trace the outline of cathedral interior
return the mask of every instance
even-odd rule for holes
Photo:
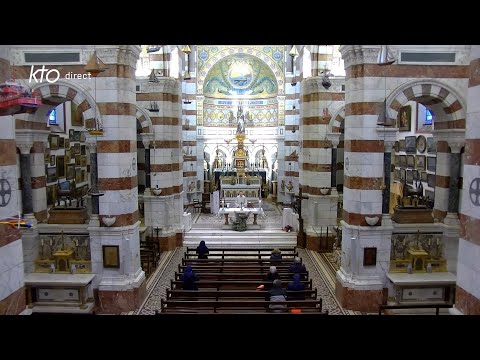
[[[286,301],[289,310],[322,315],[406,314],[480,315],[480,126],[480,45],[1,45],[0,50],[0,119],[5,126],[0,134],[0,315],[48,313],[155,315],[172,312],[205,312],[248,313],[269,311],[261,281],[272,264],[271,251],[284,256],[276,264],[285,288],[290,279],[289,266],[297,257],[306,265],[304,299]],[[182,280],[191,266],[198,273],[200,288],[193,292],[182,288]],[[198,258],[195,249],[203,239],[210,250],[208,260]]]

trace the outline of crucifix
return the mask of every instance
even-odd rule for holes
[[[297,236],[297,246],[303,248],[305,248],[306,244],[305,233],[304,234],[303,221],[301,209],[302,207],[302,199],[309,199],[308,195],[303,195],[302,187],[303,186],[299,185],[299,191],[298,195],[293,196],[296,198],[295,205],[296,211],[297,209],[299,224],[299,230]]]

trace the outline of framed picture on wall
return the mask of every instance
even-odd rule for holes
[[[400,169],[395,169],[394,172],[394,180],[399,181],[400,181]]]
[[[57,156],[56,160],[57,178],[61,178],[65,177],[65,156]]]
[[[415,156],[413,155],[407,155],[407,167],[410,168],[415,168]]]
[[[436,157],[427,157],[427,170],[430,171],[435,172],[436,170]]]
[[[409,170],[406,171],[406,183],[409,184],[413,184],[413,173],[414,171],[409,169]]]
[[[53,205],[55,201],[56,197],[56,193],[57,185],[49,185],[51,186],[47,186],[46,189],[47,205]]]
[[[426,171],[422,171],[421,174],[421,181],[426,182],[428,181],[427,177],[427,173]]]
[[[61,136],[59,138],[59,148],[61,149],[65,148],[65,138]]]
[[[83,170],[79,167],[76,167],[75,170],[75,182],[78,183],[82,182],[82,177],[81,170]]]
[[[405,152],[406,148],[406,144],[405,139],[400,139],[399,142],[399,151],[404,152]]]
[[[425,156],[423,155],[417,155],[415,159],[416,159],[416,166],[415,166],[417,170],[426,170],[425,163]]]
[[[67,164],[66,167],[66,179],[69,180],[75,179],[75,164],[71,163],[73,164]]]
[[[56,156],[55,155],[51,155],[50,158],[50,166],[55,166],[55,165]]]
[[[425,136],[421,135],[417,137],[416,143],[417,149],[420,153],[424,153],[426,149],[427,145]]]
[[[52,133],[49,137],[49,147],[51,150],[55,150],[59,149],[59,135],[52,135]]]
[[[405,155],[400,155],[399,158],[399,167],[405,168],[406,166],[407,168],[407,156]]]
[[[117,245],[104,245],[102,246],[103,252],[103,266],[107,268],[118,268],[120,267],[119,254],[119,246]]]
[[[65,139],[65,143],[64,147],[65,149],[69,149],[70,147],[70,139]]]
[[[81,155],[86,155],[86,145],[81,145]]]
[[[427,140],[427,153],[434,154],[432,153],[436,153],[436,143],[434,141],[433,137],[428,137]]]
[[[402,168],[401,170],[400,168],[400,179],[401,181],[405,181],[406,177],[406,169]]]
[[[74,141],[74,137],[75,131],[74,129],[70,129],[69,132],[69,139],[70,141]]]
[[[408,105],[407,106],[403,106],[398,113],[398,118],[397,116],[398,121],[398,125],[399,131],[411,131],[411,107],[412,106]]]
[[[407,153],[411,153],[415,154],[417,150],[416,149],[416,137],[414,136],[409,136],[405,137],[405,152]]]
[[[47,169],[47,183],[51,183],[57,181],[57,171],[55,167],[52,167]]]

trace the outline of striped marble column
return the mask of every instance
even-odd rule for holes
[[[312,77],[320,76],[322,71],[326,68],[328,69],[329,65],[333,59],[333,46],[329,45],[311,45],[311,63]]]
[[[17,315],[25,309],[24,269],[22,242],[22,235],[19,230],[9,225],[0,224],[0,315]],[[3,220],[19,214],[18,201],[19,192],[18,188],[17,169],[15,134],[15,125],[13,116],[0,116],[0,122],[2,126],[0,134],[0,219]],[[11,77],[8,47],[2,46],[0,49],[0,84]]]
[[[461,205],[460,222],[460,234],[457,273],[456,308],[466,315],[480,315],[480,269],[479,265],[480,253],[480,138],[480,104],[478,100],[480,96],[480,46],[472,44],[471,53],[470,72],[466,122],[462,201]]]
[[[47,220],[47,209],[46,186],[45,161],[44,155],[48,138],[48,133],[36,133],[34,138],[44,138],[40,141],[34,141],[31,156],[31,176],[32,198],[33,213],[37,221],[41,222]]]
[[[95,79],[96,97],[97,107],[103,123],[104,135],[97,138],[98,189],[104,193],[99,200],[100,227],[89,226],[91,246],[93,271],[99,275],[98,295],[102,312],[111,313],[133,310],[141,304],[145,295],[145,275],[140,265],[138,204],[136,127],[135,68],[141,47],[126,45],[96,47],[98,57],[109,67]],[[119,246],[119,268],[104,268],[103,263],[103,245]],[[115,217],[111,228],[105,218]]]
[[[387,281],[384,268],[388,268],[390,253],[390,240],[392,229],[391,225],[382,224],[382,195],[384,156],[384,136],[377,131],[377,122],[386,95],[384,90],[377,90],[379,84],[377,79],[370,78],[373,74],[381,75],[380,66],[375,64],[379,46],[364,46],[350,45],[340,47],[346,70],[344,164],[344,181],[342,235],[342,254],[340,270],[337,272],[336,297],[343,307],[353,310],[366,311],[376,311],[383,298],[383,292]],[[377,257],[375,264],[364,264],[364,248],[375,248]],[[375,226],[369,226],[366,217],[378,219]],[[371,73],[365,71],[366,66],[375,70]]]
[[[331,192],[331,173],[332,143],[327,137],[328,126],[332,116],[323,110],[334,100],[337,94],[323,88],[320,77],[308,78],[303,81],[302,102],[300,124],[300,137],[302,141],[302,150],[300,154],[300,181],[304,194],[309,196],[309,200],[303,200],[303,204],[306,236],[306,247],[312,250],[320,250],[320,239],[319,234],[327,231],[326,227],[336,226],[338,194]],[[322,191],[327,191],[326,195]]]
[[[183,207],[182,195],[183,190],[181,138],[182,134],[180,82],[173,78],[162,78],[156,83],[145,84],[144,90],[146,93],[136,99],[147,98],[158,103],[159,112],[155,114],[150,114],[152,122],[154,137],[153,146],[150,150],[150,166],[151,188],[161,190],[160,195],[144,195],[145,217],[145,226],[159,229],[159,237],[161,250],[171,250],[183,243],[182,219]],[[152,232],[147,230],[147,234]]]
[[[169,77],[169,69],[169,64],[171,56],[171,50],[169,45],[163,45],[158,51],[154,53],[150,53],[150,65],[155,71],[157,76]]]

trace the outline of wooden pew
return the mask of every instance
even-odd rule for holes
[[[201,281],[202,280],[242,280],[247,281],[254,280],[263,281],[266,275],[267,274],[249,272],[251,273],[241,273],[237,272],[225,273],[218,272],[214,273],[205,272],[197,273]],[[286,273],[279,273],[281,282],[284,282],[292,281],[293,273],[284,272]],[[183,273],[179,273],[175,272],[175,280],[180,280]],[[308,273],[301,273],[304,279],[308,279]]]
[[[272,312],[269,308],[270,305],[279,305],[283,304],[287,305],[287,312],[292,309],[301,309],[302,312],[315,311],[322,312],[322,299],[316,300],[291,300],[283,301],[239,300],[194,300],[192,301],[176,300],[171,299],[167,300],[161,299],[161,312],[184,311],[205,312],[209,310],[215,313],[220,312],[226,313],[231,312],[239,312],[243,310],[266,312]]]
[[[191,266],[192,270],[199,273],[204,272],[252,272],[265,274],[270,271],[270,265],[195,265]],[[290,265],[281,265],[275,267],[279,273],[289,273],[289,269]],[[187,266],[178,264],[178,272],[184,272]]]
[[[235,252],[256,252],[260,253],[264,255],[271,255],[274,248],[258,248],[252,247],[250,248],[209,248],[209,252],[212,253]],[[275,248],[279,250],[280,250],[282,254],[293,253],[297,252],[296,247],[290,247],[286,248]],[[189,253],[196,253],[196,247],[187,247],[186,252]]]
[[[255,290],[258,286],[266,284],[264,280],[253,280],[249,281],[241,280],[202,280],[200,279],[197,283],[198,289],[214,289],[219,290],[234,289],[238,289]],[[179,280],[173,280],[173,278],[170,282],[170,287],[172,290],[179,289],[183,289],[183,282]],[[312,279],[307,280],[301,280],[301,282],[305,284],[305,290],[312,290]],[[285,284],[286,287],[286,281]]]
[[[212,264],[236,264],[253,265],[257,264],[270,266],[273,265],[277,266],[282,265],[290,265],[293,263],[293,259],[272,260],[266,259],[255,259],[253,258],[249,259],[245,258],[241,259],[236,258],[234,259],[231,258],[227,259],[211,258],[213,259],[203,259],[191,258],[187,259],[182,257],[182,265]]]
[[[166,299],[174,299],[178,300],[185,299],[201,299],[212,298],[216,300],[227,298],[237,298],[246,299],[250,298],[265,299],[268,292],[265,290],[198,290],[173,290],[166,288]],[[317,288],[303,291],[287,291],[287,295],[292,296],[298,295],[302,293],[304,294],[306,299],[317,299]]]
[[[226,257],[235,258],[239,258],[239,259],[243,258],[247,259],[250,258],[254,258],[263,259],[271,261],[281,261],[285,259],[291,262],[293,261],[295,257],[298,257],[298,252],[285,254],[282,254],[282,260],[270,260],[270,254],[266,253],[265,254],[253,252],[224,252],[216,254],[208,253],[208,259],[225,259]],[[184,252],[183,258],[188,259],[192,259],[197,258],[198,255],[194,253]]]

